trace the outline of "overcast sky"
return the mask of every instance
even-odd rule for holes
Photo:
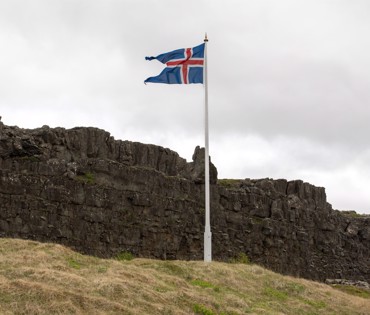
[[[204,146],[204,94],[202,85],[182,85],[143,84],[144,79],[161,73],[163,65],[156,61],[146,62],[144,57],[201,44],[207,31],[209,39],[208,50],[210,126],[210,154],[221,178],[274,178],[299,179],[326,188],[327,196],[334,209],[346,210],[353,209],[360,213],[370,213],[370,149],[369,145],[370,123],[370,0],[191,0],[185,1],[169,0],[0,0],[0,114],[5,124],[29,129],[46,125],[57,127],[93,126],[107,130],[117,139],[157,144],[174,150],[189,161],[196,145]]]

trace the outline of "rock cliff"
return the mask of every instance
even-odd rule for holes
[[[193,161],[189,163],[175,152],[159,146],[116,140],[107,132],[96,128],[77,128],[69,129],[44,127],[30,130],[7,126],[0,123],[0,236],[22,238],[61,243],[85,253],[106,257],[112,256],[123,251],[130,251],[136,256],[166,259],[203,259],[204,204],[204,174],[203,170],[204,150],[197,147],[194,153]],[[326,200],[325,189],[298,180],[294,181],[266,179],[218,180],[216,168],[211,164],[211,221],[213,237],[213,255],[215,260],[227,260],[244,252],[254,262],[279,272],[321,281],[328,279],[348,279],[370,282],[370,218],[350,212],[335,211]]]

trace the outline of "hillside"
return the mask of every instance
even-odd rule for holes
[[[119,259],[103,259],[82,255],[60,245],[12,239],[0,239],[0,314],[7,314],[148,314],[202,314],[206,315],[217,314],[312,314],[370,314],[370,292],[357,289],[350,290],[361,297],[349,294],[323,284],[277,274],[252,264],[214,262],[209,264],[202,262],[164,261],[144,259],[125,260],[131,255],[121,254]]]

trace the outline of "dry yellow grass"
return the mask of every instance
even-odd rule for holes
[[[300,279],[282,276],[255,265],[216,263],[173,261],[161,261],[145,259],[136,259],[129,261],[110,260],[81,255],[59,245],[9,239],[0,239],[0,314],[162,314],[201,314],[206,315],[225,314],[370,314],[370,299],[353,296],[322,284]]]

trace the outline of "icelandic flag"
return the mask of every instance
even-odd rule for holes
[[[155,57],[145,57],[146,60],[151,60],[156,59],[162,63],[166,64],[166,68],[157,76],[147,78],[144,83],[150,82],[151,83],[178,84],[192,84],[203,83],[204,54],[205,43],[192,48],[180,49],[161,54]]]

